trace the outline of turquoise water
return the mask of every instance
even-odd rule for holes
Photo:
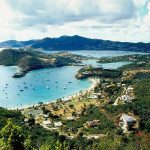
[[[138,52],[124,51],[116,51],[102,50],[99,51],[95,50],[82,50],[78,51],[68,51],[75,54],[86,56],[88,56],[99,57],[97,58],[102,57],[106,57],[121,56],[126,55],[141,54],[146,54],[144,53]],[[50,53],[56,53],[59,51],[43,51],[41,52]]]
[[[96,60],[85,60],[87,61],[83,61],[83,64],[87,65],[91,65],[98,68],[101,67],[107,69],[116,69],[124,65],[130,64],[132,62],[124,62],[126,61],[122,62],[108,63],[97,63]]]
[[[126,55],[141,54],[145,54],[143,53],[138,52],[124,51],[107,51],[109,50],[105,51],[107,50],[100,51],[92,50],[90,51],[86,50],[83,50],[79,51],[75,51],[71,52],[73,53],[86,56],[101,57],[106,57],[121,56]]]
[[[81,68],[79,67],[68,67],[56,68],[37,70],[28,73],[25,77],[17,79],[12,78],[11,75],[16,72],[17,68],[13,67],[6,67],[0,66],[0,80],[1,78],[0,85],[0,106],[5,107],[9,107],[13,108],[17,107],[26,106],[30,105],[35,104],[41,101],[44,102],[48,102],[48,101],[57,99],[61,97],[68,96],[87,88],[91,85],[91,82],[87,80],[76,80],[74,76],[75,76],[76,72]],[[19,91],[22,90],[24,91]]]
[[[64,97],[64,96],[68,96],[87,88],[91,85],[91,82],[87,80],[76,80],[74,76],[75,76],[76,72],[81,68],[79,67],[68,67],[56,68],[37,70],[28,73],[25,77],[17,79],[12,78],[11,75],[16,72],[17,68],[13,67],[6,67],[0,66],[0,80],[1,78],[0,85],[0,106],[5,107],[9,107],[13,108],[17,106],[18,107],[35,104],[41,101],[44,102],[48,102],[49,100],[53,100]],[[24,91],[19,91],[22,90]]]
[[[14,108],[36,104],[39,102],[46,102],[54,100],[75,94],[75,93],[88,88],[91,84],[92,83],[88,80],[79,80],[75,79],[75,75],[77,72],[81,67],[77,66],[66,67],[58,68],[51,68],[31,71],[24,77],[17,79],[12,78],[12,75],[16,72],[18,68],[16,67],[8,67],[0,66],[0,107]],[[122,62],[103,64],[98,64],[94,61],[93,60],[89,60],[85,62],[88,64],[91,64],[97,67],[101,66],[105,68],[110,68],[115,69],[123,65],[129,63],[127,62]],[[116,56],[120,55],[133,54],[133,52],[117,52],[117,53],[113,51],[103,51],[96,55],[100,57],[111,56]],[[94,56],[96,54],[87,51],[84,53],[86,51],[74,51],[74,53]]]

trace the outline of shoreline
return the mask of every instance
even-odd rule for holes
[[[88,80],[90,80],[92,84],[91,85],[90,87],[84,90],[82,90],[72,95],[64,97],[65,98],[61,100],[66,101],[73,99],[71,98],[76,98],[78,96],[82,96],[86,94],[88,92],[90,92],[100,83],[98,79],[92,78],[88,78]],[[82,92],[82,93],[81,94],[81,92]]]
[[[89,81],[91,81],[91,86],[88,88],[84,90],[80,90],[80,91],[68,96],[62,97],[61,99],[61,97],[57,99],[52,100],[47,102],[44,102],[40,101],[44,104],[41,105],[50,105],[52,103],[56,103],[58,99],[60,99],[65,102],[72,100],[74,98],[85,95],[88,91],[88,93],[90,92],[100,83],[99,79],[93,78],[88,78]],[[35,104],[34,104],[23,106],[18,107],[20,106],[17,107],[16,105],[16,108],[8,108],[6,109],[13,110],[17,110],[21,111],[25,109],[29,109],[34,107],[32,106],[36,107],[40,107],[41,106],[37,103]]]

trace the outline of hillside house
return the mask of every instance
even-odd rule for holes
[[[133,93],[134,88],[130,86],[127,88],[127,93]]]
[[[54,126],[56,127],[60,127],[63,126],[62,122],[54,122]]]
[[[92,95],[87,98],[91,99],[97,99],[101,98],[101,93],[93,93]]]
[[[66,120],[69,121],[74,121],[75,119],[75,117],[71,116],[69,117],[67,117]]]
[[[124,132],[132,131],[134,126],[135,126],[136,122],[137,122],[135,117],[131,116],[130,116],[127,114],[122,114],[120,118],[119,126],[123,129]]]
[[[47,126],[52,125],[52,122],[48,120],[44,121],[43,120],[43,124]]]
[[[94,127],[99,125],[100,123],[100,121],[98,120],[94,120],[92,121],[87,121],[86,124],[87,127]]]
[[[130,96],[126,94],[121,96],[121,100],[124,102],[131,102],[133,99],[134,98]]]

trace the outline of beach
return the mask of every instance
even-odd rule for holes
[[[37,116],[39,116],[40,119],[42,115],[43,117],[43,108],[44,108],[49,111],[54,115],[64,118],[72,116],[72,113],[75,112],[78,114],[80,114],[81,113],[83,108],[92,105],[98,105],[102,102],[98,100],[100,99],[99,98],[92,100],[93,99],[89,97],[94,93],[94,88],[100,84],[100,80],[96,78],[91,78],[87,79],[91,82],[91,86],[88,88],[84,90],[82,90],[72,95],[50,101],[45,103],[43,102],[30,106],[19,108],[19,109],[25,116],[32,115],[36,117]]]
[[[70,100],[73,98],[79,97],[85,95],[86,93],[90,93],[96,86],[100,84],[100,83],[99,79],[93,78],[88,78],[88,80],[90,80],[92,84],[91,85],[88,89],[84,90],[81,90],[81,91],[70,96],[68,96],[62,99],[63,100],[65,101]]]
[[[100,83],[99,79],[95,78],[89,78],[87,79],[91,82],[91,86],[88,88],[84,90],[82,90],[72,95],[61,98],[61,97],[57,99],[46,102],[42,102],[42,105],[45,106],[50,105],[57,102],[59,100],[61,100],[65,102],[70,101],[73,99],[74,99],[84,96],[86,94],[91,92],[96,86],[100,84]],[[38,103],[37,104],[24,106],[17,107],[17,108],[11,110],[15,110],[17,109],[22,111],[23,109],[27,109],[40,106]]]

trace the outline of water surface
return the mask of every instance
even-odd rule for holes
[[[87,89],[91,84],[92,83],[88,80],[79,80],[75,79],[75,75],[77,72],[81,67],[77,66],[73,66],[58,68],[48,68],[39,70],[35,70],[30,72],[24,77],[16,79],[12,78],[12,75],[16,72],[18,68],[16,67],[8,67],[0,66],[0,106],[3,107],[13,108],[31,105],[36,104],[39,102],[46,102],[55,100],[59,98],[63,98],[63,97],[72,95],[81,90]],[[135,54],[135,52],[111,51],[70,51],[76,54],[87,56],[102,57],[108,57],[115,56],[130,55]],[[95,67],[100,67],[112,69],[115,69],[129,63],[130,62],[125,62],[107,63],[99,64],[94,60],[87,60],[89,61],[84,61],[85,64],[90,64],[94,66]],[[52,53],[57,51],[51,51],[53,52],[49,52],[47,53]]]
[[[17,68],[15,67],[6,67],[0,66],[0,80],[1,78],[0,85],[0,106],[7,107],[13,107],[20,106],[18,107],[35,104],[41,101],[44,102],[48,102],[49,100],[53,100],[64,97],[64,96],[68,96],[87,88],[92,84],[89,80],[79,80],[75,79],[75,75],[80,68],[80,67],[77,66],[73,67],[51,68],[46,69],[36,70],[30,72],[24,77],[16,79],[12,78],[11,76],[16,72]]]

